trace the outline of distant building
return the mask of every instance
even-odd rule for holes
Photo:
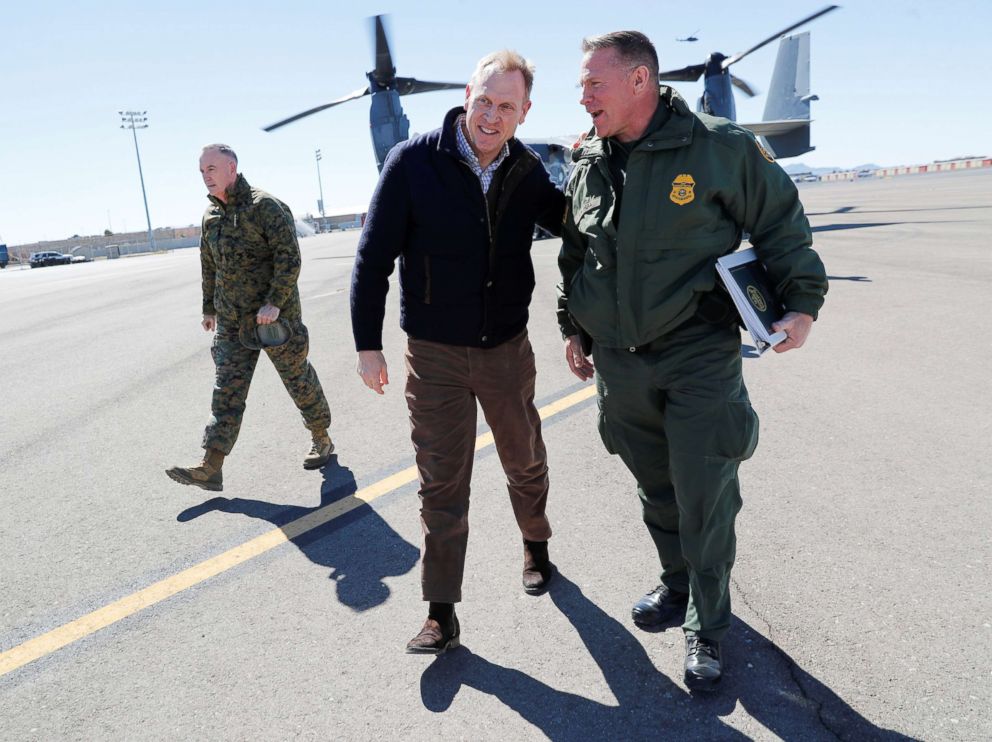
[[[316,232],[328,232],[337,230],[356,229],[361,229],[364,225],[366,214],[365,212],[358,213],[340,214],[321,217],[309,215],[304,219],[313,226]]]
[[[106,235],[76,236],[60,240],[37,242],[9,247],[11,255],[26,262],[31,252],[52,251],[75,255],[81,255],[88,258],[103,257],[107,256],[107,247],[111,245],[119,246],[119,255],[133,254],[150,251],[147,231]],[[165,250],[199,245],[200,225],[192,225],[181,228],[158,228],[153,231],[157,250]]]

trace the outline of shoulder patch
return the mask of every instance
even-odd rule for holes
[[[757,137],[755,137],[754,141],[757,147],[762,155],[767,161],[771,163],[775,162],[775,161],[771,154],[762,145]]]
[[[686,205],[694,200],[694,187],[695,183],[691,174],[686,173],[677,175],[675,179],[672,183],[672,190],[669,197],[672,202],[680,206]]]

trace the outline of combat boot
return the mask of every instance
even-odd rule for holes
[[[334,445],[329,436],[327,430],[322,431],[314,431],[312,445],[309,452],[305,457],[303,461],[303,468],[309,470],[320,468],[326,464],[334,450]]]
[[[226,455],[214,449],[207,449],[201,465],[187,468],[181,467],[173,467],[166,470],[166,474],[175,481],[185,485],[193,485],[209,491],[223,491],[222,474],[222,464]]]
[[[686,654],[684,666],[684,681],[690,691],[699,691],[710,692],[716,690],[722,675],[722,669],[719,643],[687,632],[686,637]]]

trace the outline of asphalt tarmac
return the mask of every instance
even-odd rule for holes
[[[640,516],[632,478],[598,440],[591,388],[568,373],[554,319],[557,240],[535,243],[538,283],[530,325],[551,475],[552,556],[560,572],[547,596],[527,596],[519,585],[522,554],[497,455],[483,437],[477,454],[464,600],[458,607],[464,646],[436,659],[402,653],[427,613],[420,599],[418,498],[403,390],[403,348],[394,285],[387,310],[385,349],[392,379],[383,398],[366,389],[356,376],[347,291],[358,232],[305,238],[300,286],[314,364],[329,396],[337,454],[322,472],[301,469],[309,437],[270,363],[260,360],[238,444],[225,466],[221,497],[168,480],[164,468],[196,461],[213,385],[208,335],[201,330],[197,250],[0,274],[0,739],[97,739],[586,739],[986,740],[992,738],[992,454],[992,290],[992,170],[837,183],[804,184],[801,191],[831,283],[826,305],[803,350],[755,358],[745,339],[745,375],[763,427],[758,452],[741,470],[744,507],[738,521],[738,559],[733,576],[734,626],[723,647],[727,673],[717,695],[691,696],[682,682],[683,640],[678,626],[647,633],[630,622],[630,605],[657,583],[658,563]]]

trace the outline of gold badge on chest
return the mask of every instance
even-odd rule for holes
[[[670,194],[670,200],[674,203],[680,206],[686,205],[694,200],[694,187],[695,183],[691,174],[678,174],[672,184],[672,190]]]

